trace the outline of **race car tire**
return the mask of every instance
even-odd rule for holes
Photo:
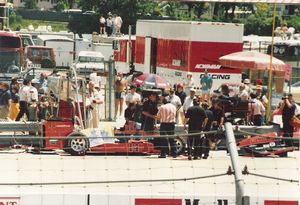
[[[182,138],[178,137],[175,138],[176,150],[176,154],[179,155],[184,154],[186,149],[186,144]]]
[[[76,156],[84,156],[89,148],[89,141],[85,135],[79,132],[73,132],[75,133],[71,133],[66,140],[64,151],[65,151],[70,154]]]

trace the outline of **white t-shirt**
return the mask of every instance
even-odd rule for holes
[[[104,17],[101,17],[100,19],[100,23],[105,24],[106,21]]]
[[[171,97],[171,95],[166,98],[166,99],[170,101],[171,105],[172,104],[177,108],[181,107],[182,103],[181,105],[181,100],[180,99],[177,95],[173,94]]]
[[[183,107],[184,112],[186,112],[188,108],[193,106],[193,99],[195,99],[190,97],[192,96],[187,96],[189,97],[186,97],[184,102]]]
[[[30,85],[29,90],[27,93],[27,102],[29,103],[33,101],[33,100],[38,101],[38,92],[36,88],[32,86],[31,87]]]
[[[136,103],[141,101],[141,97],[140,94],[139,94],[135,92],[134,94],[130,93],[127,94],[126,97],[125,101],[128,103]]]
[[[118,26],[116,27],[121,27],[123,22],[121,17],[119,16],[117,16],[114,21],[114,25]]]
[[[19,97],[20,101],[26,101],[27,103],[27,96],[29,95],[29,91],[30,87],[31,86],[26,85],[22,86],[19,90]]]

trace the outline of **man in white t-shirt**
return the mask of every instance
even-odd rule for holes
[[[28,117],[29,117],[27,101],[27,98],[29,94],[30,84],[30,80],[24,78],[23,85],[19,90],[19,97],[20,111],[16,119],[16,121],[18,121],[22,118],[25,113],[28,119]]]
[[[139,104],[137,103],[141,102],[141,95],[137,93],[136,92],[136,87],[135,85],[131,85],[130,87],[130,91],[126,96],[125,100],[127,107],[129,104],[130,103]]]
[[[186,97],[183,105],[183,109],[184,113],[186,113],[188,109],[188,108],[193,106],[193,101],[195,97],[195,92],[196,92],[194,88],[191,88],[190,91],[190,96]]]
[[[116,30],[116,34],[119,35],[121,34],[121,29],[123,21],[122,18],[118,15],[116,15],[114,22],[114,23]]]

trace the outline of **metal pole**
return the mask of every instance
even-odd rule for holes
[[[112,98],[113,94],[112,96],[113,88],[112,90],[113,82],[112,84],[113,78],[114,68],[112,59],[109,59],[109,66],[108,64],[109,71],[108,69],[109,75],[109,80],[108,78],[109,82],[108,86],[109,92],[108,90],[109,97],[108,102],[109,100],[109,113],[108,120],[111,121],[112,121],[112,111],[113,107]]]
[[[227,141],[227,145],[230,155],[232,166],[234,170],[235,181],[236,189],[236,205],[241,205],[243,204],[244,188],[244,181],[242,178],[242,171],[239,162],[238,158],[238,154],[236,144],[235,138],[232,125],[230,122],[226,122],[225,125],[225,129]]]
[[[276,0],[274,0],[274,9],[272,31],[272,42],[271,46],[270,61],[269,73],[268,84],[268,99],[267,116],[267,122],[270,122],[271,116],[271,108],[272,102],[271,104],[272,98],[272,80],[273,68],[272,63],[273,63],[274,45],[274,41],[276,17]]]

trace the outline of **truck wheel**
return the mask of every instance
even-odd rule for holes
[[[72,155],[79,156],[85,155],[89,147],[89,142],[85,135],[84,135],[81,133],[73,133],[68,136],[69,137],[71,137],[67,139],[66,142],[64,150],[70,154]]]
[[[179,137],[177,137],[176,139],[175,137],[176,150],[176,154],[179,155],[184,154],[185,150],[185,147],[186,145],[183,139]]]

